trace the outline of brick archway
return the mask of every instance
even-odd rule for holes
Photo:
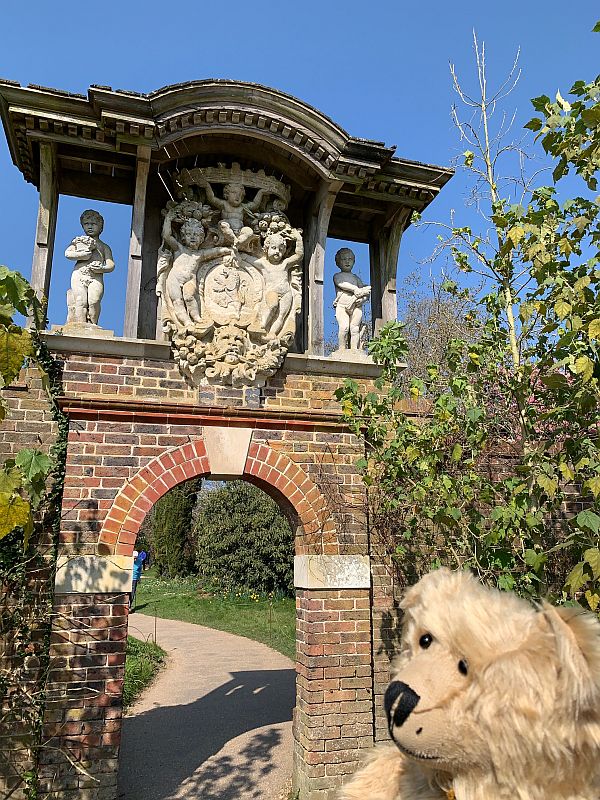
[[[183,446],[172,449],[155,458],[137,473],[119,492],[107,514],[99,538],[99,548],[120,555],[131,556],[140,527],[147,513],[160,498],[174,486],[191,478],[209,475],[212,471],[204,439],[198,439]],[[264,443],[250,442],[243,472],[239,477],[250,481],[278,500],[283,499],[297,515],[302,540],[296,549],[306,551],[316,535],[325,551],[337,552],[335,524],[323,495],[305,471],[284,454],[276,452]]]

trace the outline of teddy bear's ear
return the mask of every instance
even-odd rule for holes
[[[578,711],[592,707],[597,707],[600,702],[600,623],[596,617],[580,608],[572,607],[556,608],[544,602],[542,609],[543,616],[553,633],[556,644],[564,695],[574,702]]]

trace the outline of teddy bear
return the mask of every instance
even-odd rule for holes
[[[598,800],[600,796],[600,623],[595,616],[577,607],[554,607],[544,602],[537,606],[510,593],[484,587],[469,573],[440,569],[423,577],[404,597],[402,643],[384,699],[389,731],[393,744],[376,746],[365,763],[339,793],[339,800]]]

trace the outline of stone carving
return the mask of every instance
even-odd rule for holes
[[[211,383],[260,386],[280,367],[295,334],[297,313],[301,310],[303,246],[301,231],[292,227],[285,213],[289,200],[289,187],[262,171],[243,170],[235,162],[230,169],[224,166],[184,169],[174,176],[176,199],[168,203],[164,213],[162,241],[157,268],[157,294],[162,298],[162,326],[171,340],[175,357],[182,372],[196,384]],[[256,190],[251,200],[246,197],[247,189]],[[222,184],[222,198],[214,187]]]
[[[104,292],[104,274],[111,272],[115,269],[111,248],[99,238],[104,226],[104,220],[100,213],[94,210],[87,210],[82,213],[80,220],[85,235],[75,237],[65,251],[65,257],[75,262],[71,280],[71,287],[67,293],[67,326],[97,326],[100,313],[101,300]]]
[[[371,289],[369,285],[364,284],[360,278],[352,272],[355,261],[355,253],[349,248],[342,248],[336,253],[335,262],[340,271],[334,274],[333,279],[336,290],[336,297],[333,304],[338,325],[338,350],[331,354],[334,356],[342,354],[346,351],[351,351],[353,355],[362,354],[362,347],[366,332],[366,326],[363,322],[363,307],[369,300]]]

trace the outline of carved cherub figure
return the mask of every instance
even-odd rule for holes
[[[176,208],[168,209],[164,222],[162,234],[164,243],[174,252],[173,263],[164,283],[168,303],[170,303],[178,322],[182,325],[201,324],[201,317],[198,298],[197,271],[201,264],[214,258],[230,254],[230,248],[226,247],[200,248],[205,238],[203,223],[192,217],[185,219],[180,229],[181,243],[172,233],[172,223],[178,214]]]
[[[214,208],[221,210],[221,219],[229,224],[231,228],[236,235],[240,233],[244,227],[244,216],[254,217],[262,202],[264,196],[270,192],[261,188],[252,201],[244,203],[245,195],[245,187],[240,183],[227,183],[223,190],[223,199],[216,197],[210,184],[205,179],[201,184],[205,190],[207,202]]]
[[[103,217],[96,210],[85,210],[79,220],[86,235],[75,237],[65,251],[65,257],[76,262],[71,279],[71,288],[67,293],[67,304],[68,310],[67,323],[84,323],[98,324],[101,300],[104,292],[104,274],[113,271],[115,267],[111,249],[107,244],[101,241],[99,237],[104,225]]]
[[[294,293],[291,281],[291,271],[302,263],[304,252],[301,231],[293,228],[290,234],[276,233],[266,237],[263,247],[263,256],[252,260],[252,265],[262,273],[265,284],[264,305],[260,318],[260,329],[250,328],[250,332],[265,331],[269,340],[275,338],[279,335],[292,308],[294,297]],[[293,254],[285,259],[285,254],[291,238],[295,243],[295,249]]]
[[[339,328],[338,335],[338,346],[340,350],[359,350],[362,318],[363,314],[363,305],[368,301],[371,289],[369,285],[364,284],[360,278],[351,272],[355,262],[354,252],[349,248],[342,248],[336,253],[335,262],[341,271],[334,274],[333,279],[336,290],[336,297],[333,304]]]

